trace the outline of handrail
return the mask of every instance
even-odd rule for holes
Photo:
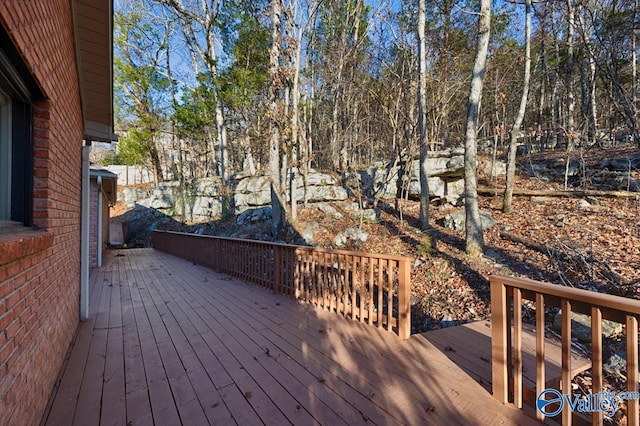
[[[518,408],[522,408],[524,395],[522,368],[522,301],[526,299],[534,302],[536,311],[536,395],[540,395],[547,387],[545,379],[545,348],[544,319],[545,307],[560,307],[562,311],[561,340],[562,351],[560,384],[563,393],[570,394],[572,377],[571,362],[571,312],[580,312],[591,316],[592,370],[592,393],[597,394],[603,390],[602,353],[602,319],[606,318],[626,324],[627,374],[627,391],[638,392],[638,320],[640,316],[640,301],[626,298],[526,279],[493,274],[490,278],[491,288],[492,355],[492,383],[494,396],[503,403],[513,402]],[[639,407],[637,399],[627,399],[627,424],[638,426]],[[566,404],[561,414],[563,426],[571,424],[572,413]],[[602,424],[603,412],[596,409],[592,414],[594,424]],[[535,411],[539,420],[543,420],[545,416],[541,411]],[[510,386],[513,382],[512,393]]]
[[[198,235],[167,231],[153,231],[152,242],[155,248],[277,292],[282,293],[356,320],[391,331],[395,330],[401,339],[407,339],[411,332],[410,297],[410,258],[399,256],[333,250],[261,241]]]

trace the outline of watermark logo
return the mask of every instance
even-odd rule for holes
[[[573,412],[587,413],[602,412],[609,417],[613,417],[618,410],[623,400],[640,399],[640,394],[637,392],[622,392],[604,391],[594,394],[583,395],[575,394],[563,394],[559,391],[555,389],[546,389],[538,394],[536,401],[536,406],[539,412],[548,417],[553,417],[561,413],[566,406]]]
[[[563,410],[564,406],[564,397],[558,390],[554,389],[546,389],[538,394],[536,401],[536,405],[538,410],[544,415],[549,417],[553,417],[559,414]],[[555,405],[553,404],[557,404],[557,407],[554,411]]]

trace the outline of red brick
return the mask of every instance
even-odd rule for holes
[[[49,137],[49,131],[45,129],[38,128],[34,128],[36,129],[33,129],[33,135],[35,141],[40,142],[45,139],[48,143]],[[47,142],[47,146],[48,148],[48,144]]]
[[[33,121],[33,124],[34,128],[47,129],[49,129],[49,120],[39,118],[35,117]]]
[[[13,322],[8,325],[5,331],[7,340],[10,340],[14,338],[17,333],[20,326],[19,322],[15,320]]]

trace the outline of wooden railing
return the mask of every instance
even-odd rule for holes
[[[627,364],[626,391],[638,392],[638,319],[640,315],[640,301],[616,296],[525,279],[496,275],[490,277],[491,287],[492,357],[492,383],[494,396],[503,403],[512,402],[519,408],[523,407],[522,307],[523,299],[532,301],[535,305],[536,319],[536,384],[535,395],[539,395],[548,386],[545,377],[545,308],[558,307],[562,310],[561,341],[562,352],[560,385],[562,394],[572,394],[571,351],[571,311],[591,316],[592,374],[592,395],[603,391],[602,320],[609,319],[626,325],[626,360]],[[639,421],[638,399],[627,399],[627,424],[637,426]],[[572,423],[572,413],[566,403],[560,417],[564,426]],[[603,424],[603,412],[597,409],[592,415],[592,424]],[[542,420],[544,415],[536,410],[538,419]]]
[[[251,240],[236,239],[171,232],[155,231],[152,236],[152,243],[155,248],[249,282],[311,303],[319,307],[374,326],[397,332],[401,339],[409,338],[411,331],[410,298],[410,271],[411,259],[406,257],[351,252],[290,245]]]

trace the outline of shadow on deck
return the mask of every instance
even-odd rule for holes
[[[83,424],[143,425],[148,424],[274,424],[463,424],[467,425],[532,424],[536,422],[521,411],[500,403],[484,388],[423,335],[416,335],[405,341],[392,334],[242,282],[154,249],[112,251],[103,268],[91,272],[90,319],[81,324],[43,420],[46,425]]]

